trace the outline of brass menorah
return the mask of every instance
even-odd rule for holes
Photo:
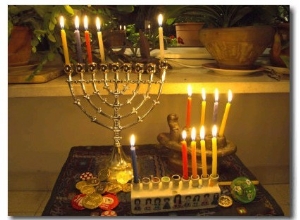
[[[121,141],[121,131],[143,121],[143,120],[154,108],[159,102],[160,97],[165,79],[167,67],[167,61],[161,61],[157,64],[153,63],[122,63],[102,63],[98,64],[94,62],[88,64],[78,63],[64,66],[64,70],[68,77],[67,82],[74,102],[91,121],[113,131],[114,145],[111,158],[108,167],[110,173],[109,180],[117,180],[117,175],[121,172],[130,173],[132,179],[132,170],[130,161],[127,157],[122,148]],[[148,103],[152,99],[146,110],[140,115],[139,114],[146,102]],[[143,90],[143,94],[139,94],[140,90],[141,85],[145,85],[147,90]],[[154,84],[158,85],[153,97],[153,93],[151,90]],[[138,95],[142,97],[136,100]],[[125,112],[122,114],[122,109]],[[159,79],[154,80],[155,77]]]

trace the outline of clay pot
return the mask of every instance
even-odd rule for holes
[[[282,60],[281,56],[285,56],[290,57],[290,49],[289,44],[290,38],[290,24],[288,23],[282,23],[277,25],[277,33],[274,33],[279,35],[279,42],[276,42],[274,34],[274,41],[270,51],[270,62],[272,66],[278,67],[282,67],[286,68],[287,67],[285,62]],[[281,50],[279,51],[274,51],[277,46],[277,50]],[[288,46],[284,47],[285,45],[289,45]],[[274,45],[277,43],[279,45]]]
[[[203,46],[201,42],[199,40],[199,32],[202,28],[204,26],[204,22],[191,22],[187,23],[175,23],[176,35],[177,39],[179,37],[183,39],[184,44],[181,44],[181,46]]]
[[[202,29],[199,34],[200,40],[204,45],[207,50],[211,55],[217,62],[220,68],[225,69],[233,69],[250,70],[255,68],[254,64],[257,59],[265,50],[271,43],[274,35],[274,31],[273,27],[269,26],[248,26],[246,27],[218,28],[210,28]]]
[[[28,64],[31,56],[31,41],[32,33],[28,27],[16,26],[12,28],[12,31],[9,39],[8,48],[8,65],[11,66],[24,65]]]

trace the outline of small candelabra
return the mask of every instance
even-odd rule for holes
[[[82,63],[78,63],[74,65],[65,65],[64,70],[68,77],[67,82],[74,102],[89,119],[93,122],[112,131],[114,143],[111,159],[108,165],[109,175],[109,180],[114,181],[121,177],[128,178],[126,182],[132,178],[132,169],[130,161],[127,157],[122,148],[121,141],[121,131],[143,121],[143,120],[153,109],[159,102],[160,97],[165,79],[167,67],[167,61],[161,61],[157,64],[153,63],[102,63],[98,64],[94,62],[87,65]],[[152,90],[153,85],[158,85],[154,94]],[[152,99],[152,102],[146,106],[145,103]],[[136,98],[139,94],[141,98]],[[101,169],[103,169],[103,164],[101,164]],[[140,88],[144,85],[145,89]],[[125,122],[124,125],[120,122]],[[154,79],[156,76],[157,80]]]

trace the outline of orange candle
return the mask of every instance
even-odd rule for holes
[[[207,170],[206,153],[206,149],[205,142],[204,137],[205,139],[205,133],[204,126],[201,126],[200,132],[200,136],[201,140],[200,139],[201,150],[201,154],[202,170],[202,175],[203,177],[207,177]]]
[[[162,24],[163,18],[162,14],[159,14],[158,19],[158,23],[159,27],[158,30],[159,38],[160,54],[160,60],[163,60],[164,58],[164,46],[163,31]]]
[[[182,162],[183,170],[183,174],[182,178],[187,180],[188,178],[188,159],[187,148],[187,144],[185,139],[186,139],[187,134],[185,130],[183,130],[182,134],[182,138],[183,140],[181,141],[182,151]]]
[[[103,44],[102,33],[100,29],[101,27],[100,19],[97,16],[96,21],[96,25],[98,32],[97,30],[98,39],[100,54],[101,63],[104,63],[105,61],[104,46]]]
[[[86,15],[84,18],[84,20],[85,36],[87,53],[88,59],[88,63],[92,63],[92,54],[91,50],[90,37],[88,29],[88,19]]]
[[[186,128],[190,128],[191,117],[191,113],[192,97],[191,99],[192,93],[192,89],[190,85],[188,85],[188,96],[187,103],[186,122]]]
[[[212,140],[212,177],[216,177],[217,175],[217,138],[216,140],[217,129],[216,125],[214,125],[212,131],[212,137],[213,135]]]
[[[219,136],[223,136],[222,137],[224,136],[224,132],[228,116],[231,104],[232,98],[232,93],[230,89],[228,92],[228,101],[226,105],[222,121],[219,132]]]
[[[192,138],[191,145],[191,149],[192,165],[192,178],[196,179],[198,175],[197,172],[197,163],[196,146],[196,140],[195,142],[196,134],[196,130],[193,126],[191,133],[191,140]]]
[[[66,37],[66,33],[64,29],[64,17],[61,16],[60,18],[61,32],[61,36],[63,49],[65,61],[65,64],[68,65],[70,64],[68,49]]]
[[[206,102],[206,95],[205,90],[206,89],[202,88],[202,102],[201,107],[202,105],[201,111],[201,115],[200,126],[204,126],[205,118]]]

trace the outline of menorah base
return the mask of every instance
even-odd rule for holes
[[[130,161],[127,156],[124,152],[122,148],[122,146],[114,146],[113,149],[111,159],[108,164],[107,168],[109,172],[108,179],[109,182],[117,182],[123,184],[127,183],[128,181],[132,180],[133,176],[132,166],[131,165]],[[99,170],[99,171],[103,169],[100,165]]]

